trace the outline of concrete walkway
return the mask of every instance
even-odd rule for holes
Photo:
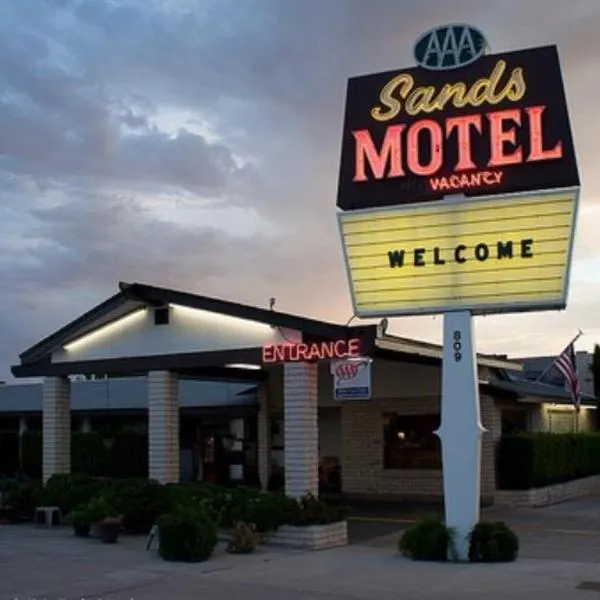
[[[145,538],[125,536],[118,545],[104,545],[96,540],[76,539],[69,528],[47,530],[25,525],[0,527],[0,600],[78,600],[84,599],[127,600],[183,600],[199,598],[210,600],[395,600],[399,598],[433,600],[441,597],[458,600],[506,598],[522,599],[565,600],[600,597],[600,514],[597,500],[592,499],[536,511],[511,511],[509,516],[521,531],[523,555],[515,564],[489,565],[469,565],[414,563],[399,557],[395,548],[401,524],[395,523],[393,532],[377,530],[349,547],[313,553],[266,548],[252,555],[228,555],[221,546],[209,562],[198,564],[166,563],[154,551],[145,552]],[[578,527],[558,533],[556,527],[574,522]],[[578,528],[586,523],[588,527],[585,537]]]

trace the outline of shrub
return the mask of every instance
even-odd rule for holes
[[[217,527],[201,508],[194,509],[188,506],[184,506],[162,516],[158,521],[159,539],[159,553],[165,560],[172,561],[198,562],[207,560],[212,554],[217,543]]]
[[[15,488],[7,492],[2,503],[7,507],[12,508],[15,512],[18,519],[32,519],[36,508],[41,504],[42,486],[36,482],[30,482],[26,483],[21,483]]]
[[[275,492],[260,492],[250,499],[244,504],[238,505],[236,510],[238,519],[244,522],[254,524],[258,533],[263,533],[276,530],[282,525],[288,523],[296,518],[298,511],[298,505],[293,499],[287,498],[284,494]]]
[[[84,507],[81,508],[77,509],[68,515],[68,519],[74,528],[74,532],[77,537],[88,537],[92,523],[90,519],[90,512]]]
[[[298,526],[323,525],[343,521],[346,517],[346,509],[341,507],[331,506],[320,500],[311,494],[307,494],[299,502],[296,509],[292,515],[290,524]]]
[[[600,473],[600,434],[596,433],[559,434],[551,433],[524,433],[514,435],[502,436],[498,446],[498,484],[501,489],[527,489],[555,484]]]
[[[399,541],[398,546],[399,550],[403,556],[416,560],[425,561],[446,561],[448,558],[448,554],[452,552],[454,547],[453,540],[453,533],[440,519],[428,518],[420,521],[412,525],[404,532]]]
[[[0,476],[0,493],[4,494],[13,490],[18,487],[18,481],[17,479]]]
[[[469,560],[473,562],[513,562],[517,557],[519,549],[519,540],[515,533],[503,522],[479,522],[473,529],[469,535]]]
[[[96,524],[108,517],[115,518],[119,516],[117,509],[109,503],[105,497],[99,496],[89,500],[87,504],[80,506],[76,512],[79,519],[84,519],[91,524]]]
[[[58,506],[64,514],[68,514],[75,508],[81,505],[86,504],[89,500],[102,493],[105,483],[92,477],[80,474],[66,475],[53,475],[45,485],[41,495],[41,502],[48,506]]]
[[[169,496],[166,488],[157,482],[145,479],[125,479],[123,480],[115,480],[108,484],[104,493],[109,504],[114,507],[123,520],[123,527],[130,532],[136,534],[147,534],[161,515],[169,510]]]
[[[259,541],[259,535],[256,531],[256,526],[252,523],[248,524],[241,521],[235,524],[233,532],[232,540],[228,543],[227,550],[230,553],[252,553],[256,548]]]

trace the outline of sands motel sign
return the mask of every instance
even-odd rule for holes
[[[418,37],[413,50],[417,66],[352,78],[348,81],[337,194],[338,220],[355,317],[444,314],[441,425],[436,433],[441,440],[446,524],[456,529],[458,557],[467,559],[469,531],[479,519],[482,426],[480,416],[477,362],[473,337],[472,315],[566,308],[580,183],[557,48],[553,45],[496,54],[487,54],[488,44],[482,32],[469,25],[451,24],[433,28]]]

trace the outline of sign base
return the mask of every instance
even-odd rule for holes
[[[485,430],[481,424],[476,354],[473,339],[473,326],[471,313],[467,311],[444,313],[444,322],[441,415],[441,425],[436,433],[441,440],[442,451],[445,513],[446,526],[454,530],[457,560],[468,560],[468,536],[473,526],[480,520],[481,463],[482,436]]]

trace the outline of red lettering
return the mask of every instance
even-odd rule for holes
[[[286,359],[286,348],[288,348],[288,345],[279,345],[274,347],[274,362],[277,361],[285,361]]]
[[[308,353],[309,359],[310,360],[319,360],[323,358],[323,355],[322,350],[318,344],[314,343],[310,346],[310,352]]]
[[[335,348],[335,355],[338,359],[345,356],[345,348],[346,342],[343,340],[339,340],[335,342],[334,350]]]
[[[557,142],[552,150],[543,150],[543,136],[542,115],[547,106],[535,106],[524,109],[528,115],[530,127],[530,153],[526,161],[528,162],[560,159],[563,155],[562,141]]]
[[[360,356],[360,340],[357,338],[352,338],[348,343],[348,356],[352,357],[356,357]]]
[[[262,363],[270,363],[275,362],[274,350],[275,346],[271,344],[267,345],[264,345],[262,349]]]
[[[299,344],[295,347],[297,348],[297,352],[296,357],[294,360],[301,360],[308,361],[309,359],[309,349],[307,345],[305,344]]]
[[[330,359],[335,357],[334,348],[334,343],[332,342],[323,342],[322,345],[322,350],[323,354],[322,358],[330,358]]]
[[[512,154],[505,153],[504,144],[509,143],[516,147],[516,128],[514,127],[505,131],[504,126],[505,121],[512,121],[520,126],[521,124],[521,113],[519,109],[512,109],[488,113],[487,116],[490,122],[490,140],[491,156],[487,166],[502,166],[521,163],[523,159],[522,154],[522,149],[518,146]]]
[[[375,179],[384,179],[385,175],[385,168],[389,163],[389,171],[386,177],[398,177],[406,175],[402,168],[401,145],[401,135],[406,125],[402,124],[388,127],[386,131],[380,152],[378,153],[370,134],[368,130],[362,130],[351,132],[355,139],[355,173],[353,181],[357,182],[366,181],[365,159],[367,160],[372,171]]]
[[[284,362],[308,361],[350,357],[360,357],[361,340],[357,338],[351,338],[349,341],[343,340],[316,342],[310,344],[302,343],[292,344],[288,343],[284,344],[267,344],[263,346],[262,351],[263,363]]]
[[[429,119],[425,119],[417,122],[411,126],[408,132],[407,143],[407,162],[409,170],[414,174],[426,176],[431,175],[438,171],[442,165],[443,160],[442,147],[442,141],[443,133],[439,124],[434,121]],[[419,162],[419,134],[424,131],[429,131],[430,155],[430,159],[429,163],[424,165]]]
[[[465,116],[446,119],[446,132],[447,138],[451,133],[455,127],[457,131],[458,151],[458,161],[455,168],[456,171],[460,171],[477,168],[472,159],[471,146],[471,126],[475,127],[478,133],[481,133],[482,124],[481,115],[469,115]]]

